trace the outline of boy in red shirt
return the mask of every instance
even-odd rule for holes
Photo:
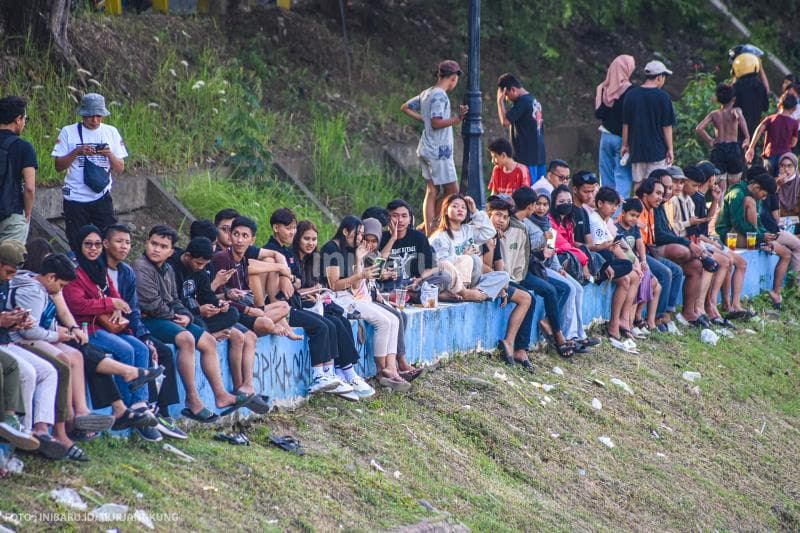
[[[510,195],[518,189],[524,186],[530,187],[531,183],[530,174],[527,166],[517,163],[512,156],[513,150],[510,142],[503,138],[499,138],[489,144],[489,149],[492,163],[495,165],[492,174],[488,187],[492,195],[498,195],[503,194]]]
[[[754,161],[755,149],[762,134],[765,134],[764,147],[761,155],[766,167],[773,177],[777,176],[779,158],[784,154],[791,151],[798,141],[798,121],[791,117],[798,104],[797,98],[790,92],[785,92],[779,102],[778,112],[764,118],[755,131],[745,156],[748,163]]]

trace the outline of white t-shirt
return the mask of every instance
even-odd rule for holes
[[[589,214],[590,229],[594,245],[598,245],[613,240],[613,237],[610,232],[606,223],[595,210],[589,211]]]
[[[99,193],[96,193],[85,184],[83,174],[84,156],[78,156],[67,170],[63,192],[65,199],[84,203],[96,200],[110,192],[113,181],[112,177],[107,188]],[[122,159],[127,158],[128,152],[118,131],[113,125],[101,124],[97,129],[93,130],[82,127],[83,144],[93,144],[106,143],[115,157]],[[78,131],[77,124],[71,124],[62,128],[59,134],[58,139],[51,154],[54,157],[64,157],[82,143]],[[107,169],[111,168],[108,157],[96,155],[88,157],[93,163]]]
[[[107,272],[112,281],[112,282],[114,286],[118,290],[119,290],[119,286],[118,281],[119,271],[110,267],[107,267]]]
[[[539,178],[536,182],[532,184],[531,188],[535,191],[544,190],[551,194],[554,188],[550,182],[548,181],[546,176],[542,176],[544,177]]]

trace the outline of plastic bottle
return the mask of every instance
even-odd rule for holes
[[[81,328],[84,334],[87,338],[88,340],[89,335],[88,326],[88,322],[83,322],[81,326]]]

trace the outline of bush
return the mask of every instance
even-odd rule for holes
[[[675,160],[677,165],[688,165],[706,158],[710,149],[702,141],[695,131],[696,125],[711,111],[717,107],[715,97],[716,80],[713,74],[699,72],[692,75],[680,99],[675,104],[677,123],[673,133]]]

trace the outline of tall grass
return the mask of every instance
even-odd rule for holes
[[[274,210],[281,207],[288,207],[296,213],[299,219],[311,219],[320,231],[319,239],[322,244],[335,233],[336,227],[328,220],[321,217],[319,212],[305,197],[298,193],[286,182],[273,177],[254,182],[226,179],[209,171],[196,175],[178,178],[173,183],[178,198],[197,218],[207,218],[213,220],[214,215],[221,209],[233,207],[243,214],[254,219],[258,223],[257,244],[261,245],[268,240],[270,234],[269,217]]]
[[[420,202],[422,195],[422,182],[399,174],[389,170],[369,156],[366,141],[359,137],[348,135],[348,124],[346,116],[341,114],[328,117],[317,114],[312,123],[313,148],[312,163],[314,176],[312,187],[320,199],[340,214],[359,214],[367,207],[377,205],[385,206],[391,199],[404,198],[414,205]]]

